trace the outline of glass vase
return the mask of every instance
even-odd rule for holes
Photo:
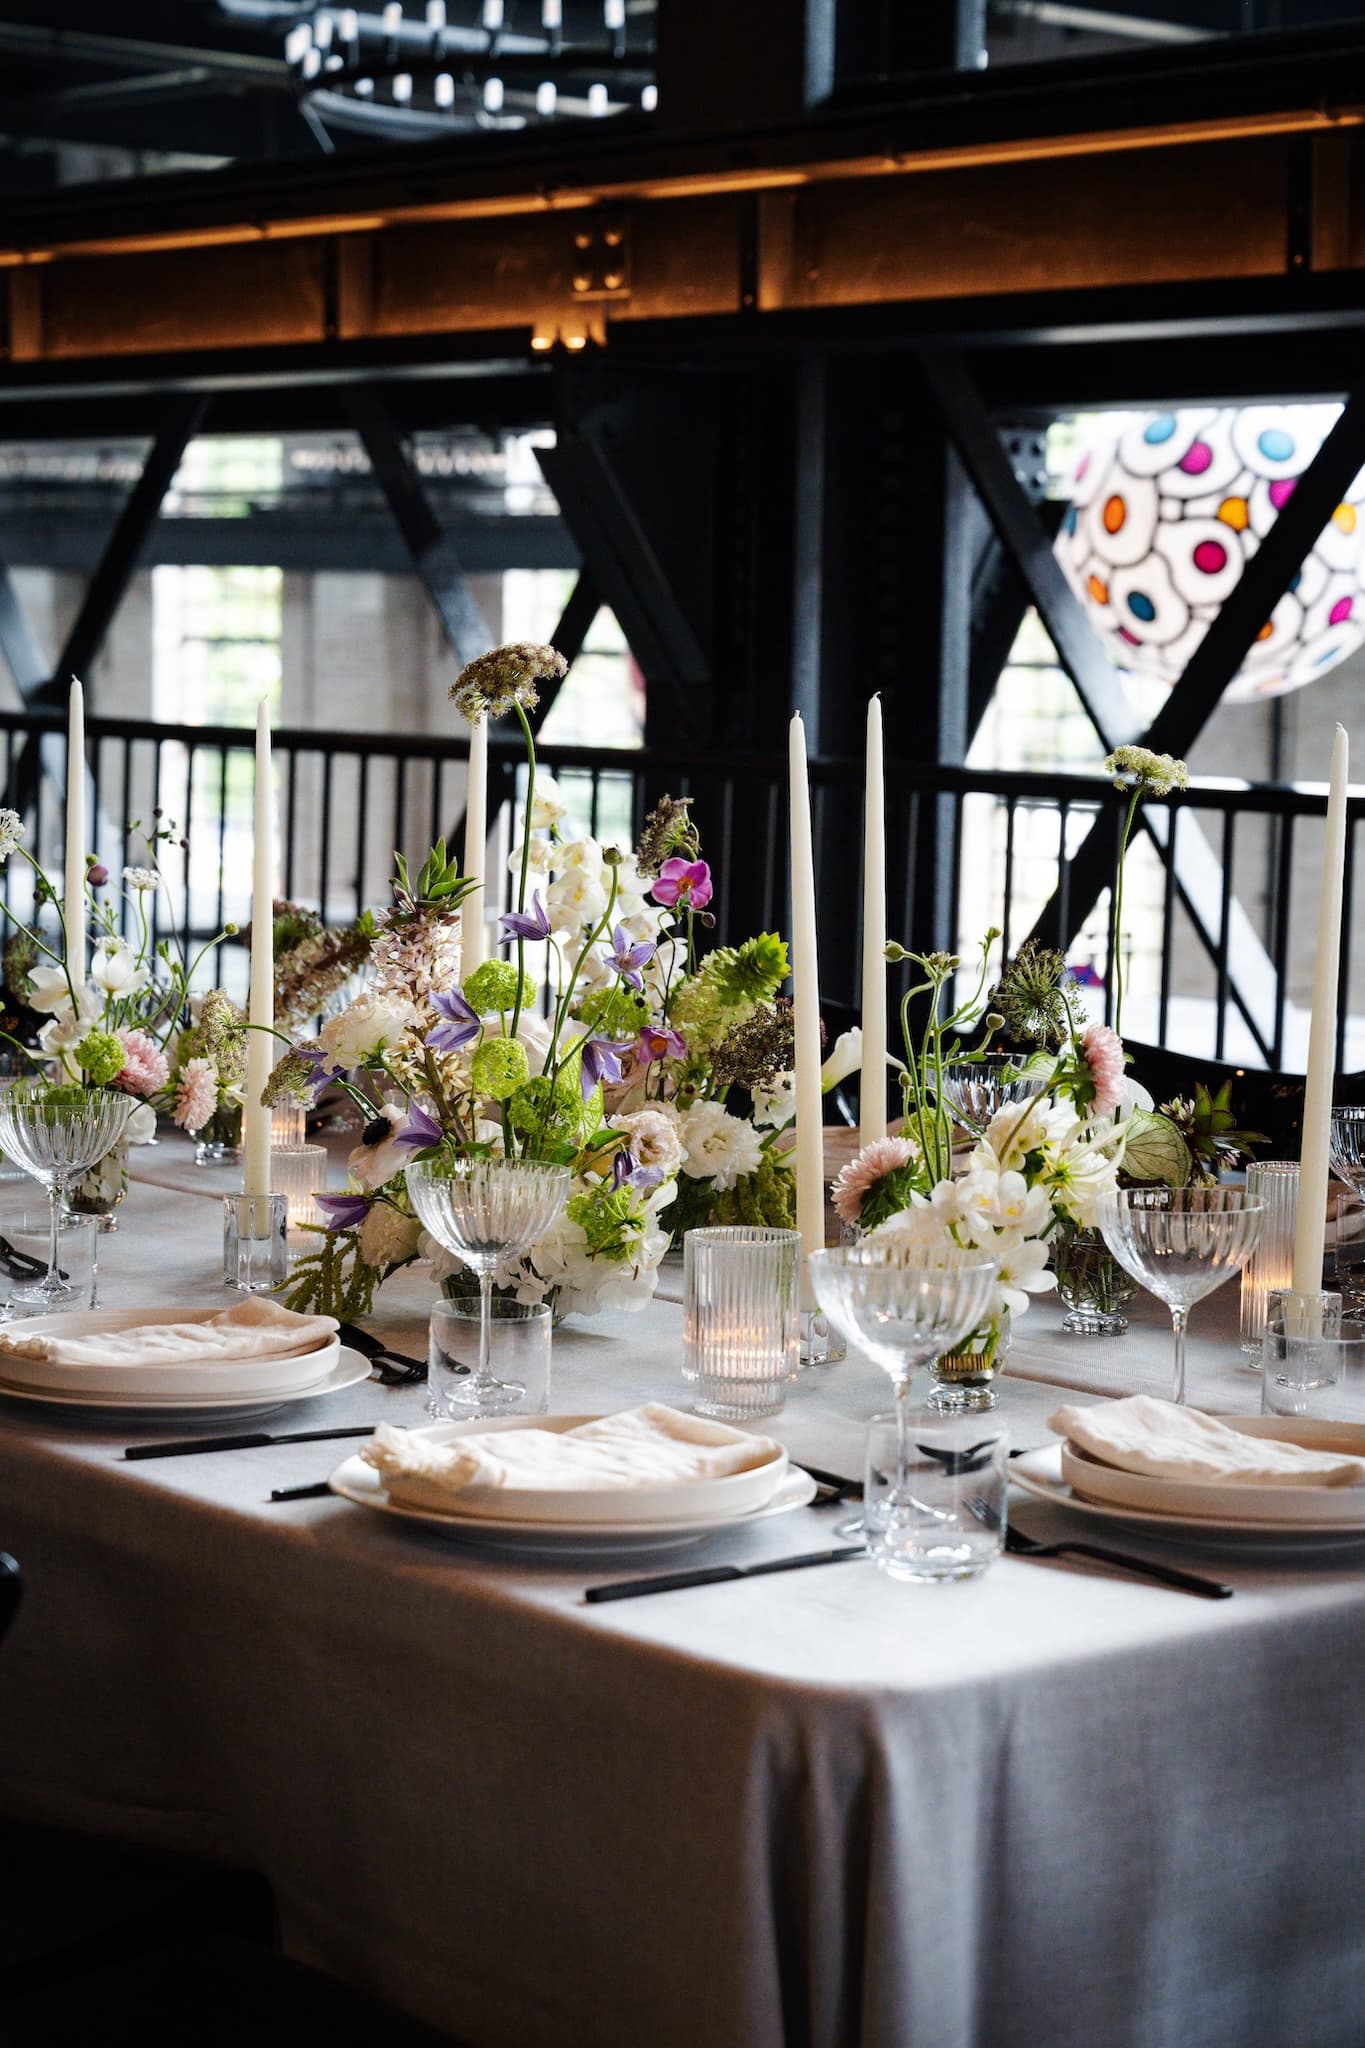
[[[928,1369],[934,1386],[928,1403],[940,1412],[985,1411],[995,1408],[998,1396],[996,1382],[1004,1370],[1011,1344],[1011,1323],[1008,1310],[1003,1310],[968,1335],[956,1349],[931,1361]]]
[[[127,1142],[120,1142],[100,1161],[72,1183],[67,1192],[65,1207],[74,1214],[94,1217],[101,1232],[112,1232],[118,1228],[115,1212],[126,1196],[129,1180]]]
[[[1080,1229],[1055,1239],[1051,1253],[1058,1294],[1069,1310],[1061,1326],[1066,1333],[1096,1336],[1123,1336],[1129,1329],[1128,1319],[1121,1311],[1138,1293],[1138,1284],[1111,1254],[1098,1230]]]
[[[222,1104],[200,1130],[193,1134],[195,1141],[195,1165],[207,1167],[234,1166],[241,1162],[241,1134],[242,1104]]]

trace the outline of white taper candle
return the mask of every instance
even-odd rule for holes
[[[486,717],[471,728],[470,752],[468,766],[463,870],[466,876],[478,876],[479,884],[464,900],[462,907],[461,974],[466,976],[483,962],[485,895],[483,880],[486,857],[487,823],[487,775],[488,721]]]
[[[1312,1295],[1322,1289],[1331,1120],[1337,1029],[1338,984],[1346,842],[1346,804],[1349,775],[1349,742],[1346,730],[1337,724],[1331,758],[1330,784],[1319,890],[1317,937],[1305,1091],[1293,1271],[1293,1292]]]
[[[806,741],[803,721],[798,713],[791,721],[789,743],[791,901],[795,1048],[795,1137],[797,1222],[806,1255],[824,1245],[823,1131],[819,989],[813,849]]]
[[[886,1136],[886,1073],[887,1023],[885,802],[881,697],[875,694],[868,704],[866,742],[862,950],[862,1037],[859,1143],[862,1148]]]
[[[270,1192],[271,1113],[260,1101],[273,1063],[273,998],[274,807],[269,716],[265,698],[258,703],[256,732],[251,960],[247,1043],[243,1121],[243,1194],[263,1197]]]
[[[63,911],[66,935],[66,959],[68,974],[78,995],[85,978],[87,965],[85,884],[86,866],[86,772],[83,685],[74,677],[70,684],[67,753],[64,891]]]

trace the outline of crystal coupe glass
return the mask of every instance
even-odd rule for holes
[[[69,1185],[105,1157],[122,1138],[136,1102],[128,1095],[100,1089],[19,1081],[0,1097],[0,1148],[48,1191],[50,1214],[48,1269],[43,1280],[11,1290],[11,1300],[21,1300],[44,1310],[59,1310],[77,1300],[79,1291],[60,1278],[58,1245],[62,1197]]]
[[[423,1224],[445,1249],[458,1255],[477,1275],[480,1292],[480,1336],[477,1369],[448,1400],[471,1414],[500,1414],[516,1408],[525,1390],[501,1383],[489,1367],[492,1277],[497,1265],[526,1251],[551,1227],[566,1204],[571,1172],[564,1166],[499,1158],[455,1159],[440,1154],[433,1159],[413,1161],[406,1169],[406,1180],[413,1207]]]
[[[1265,1215],[1265,1205],[1242,1189],[1220,1186],[1182,1188],[1146,1186],[1119,1189],[1101,1199],[1096,1220],[1106,1243],[1121,1266],[1170,1308],[1174,1337],[1173,1402],[1185,1402],[1185,1334],[1190,1308],[1241,1270],[1256,1248]]]
[[[942,1070],[941,1091],[943,1103],[966,1129],[978,1136],[984,1132],[999,1109],[1029,1100],[1041,1092],[1047,1074],[1026,1071],[1020,1058],[995,1057],[981,1060],[959,1060],[946,1062]]]

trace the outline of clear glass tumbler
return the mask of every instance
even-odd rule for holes
[[[1365,1421],[1365,1338],[1354,1325],[1326,1325],[1322,1335],[1301,1336],[1288,1333],[1283,1322],[1269,1321],[1262,1343],[1262,1414],[1269,1416],[1360,1424]]]
[[[699,1413],[738,1421],[778,1413],[785,1403],[785,1384],[795,1376],[799,1366],[802,1240],[798,1231],[755,1226],[697,1228],[684,1236],[684,1370],[695,1384],[694,1405]]]
[[[550,1402],[552,1310],[548,1303],[525,1303],[496,1296],[489,1305],[488,1365],[498,1393],[490,1406],[483,1406],[479,1368],[482,1319],[478,1298],[437,1301],[429,1325],[428,1412],[440,1418],[463,1420],[483,1414],[544,1414]]]
[[[1003,1549],[1007,1521],[1008,1437],[1003,1426],[972,1413],[949,1414],[921,1406],[907,1411],[903,1461],[899,1414],[876,1415],[869,1424],[864,1493],[864,1532],[874,1561],[891,1577],[912,1582],[972,1578],[988,1567]]]
[[[1263,1203],[1265,1211],[1259,1242],[1240,1278],[1240,1342],[1250,1369],[1259,1370],[1269,1290],[1287,1288],[1291,1285],[1299,1180],[1298,1161],[1274,1160],[1254,1162],[1247,1169],[1247,1195]]]

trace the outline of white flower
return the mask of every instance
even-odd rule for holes
[[[359,1256],[368,1264],[382,1268],[411,1257],[417,1252],[421,1228],[418,1219],[402,1212],[386,1201],[380,1200],[372,1204],[359,1230],[358,1239]]]
[[[55,1013],[70,1005],[70,982],[66,971],[62,966],[38,964],[29,969],[27,1003],[34,1011]]]
[[[148,1145],[155,1140],[157,1119],[155,1109],[147,1101],[139,1101],[134,1108],[125,1127],[125,1139],[128,1144],[138,1146]]]
[[[96,947],[90,971],[92,980],[109,996],[126,996],[147,985],[150,980],[150,968],[144,963],[140,963],[126,942],[117,938],[104,938]]]
[[[19,814],[12,809],[4,808],[0,810],[0,861],[7,859],[25,837],[25,827]]]
[[[568,816],[568,805],[558,786],[550,775],[537,768],[529,821],[529,829],[544,831],[561,823]],[[522,815],[523,830],[528,828],[524,811]]]
[[[754,1122],[761,1127],[783,1129],[795,1115],[795,1072],[786,1072],[775,1077],[771,1087],[766,1089],[760,1087],[753,1090]]]
[[[39,1044],[47,1055],[54,1058],[75,1047],[99,1021],[103,1008],[102,999],[86,985],[81,990],[78,1004],[74,1008],[68,998],[54,1007],[49,1023],[39,1032]]]
[[[394,1143],[392,1134],[406,1119],[406,1109],[392,1104],[382,1104],[376,1112],[372,1124],[387,1122],[389,1134],[370,1142],[367,1138],[352,1149],[348,1156],[347,1164],[350,1177],[362,1188],[369,1190],[378,1189],[402,1170],[411,1156],[411,1151]]]
[[[762,1146],[753,1124],[730,1114],[720,1103],[700,1100],[681,1116],[679,1133],[683,1148],[682,1169],[690,1178],[710,1178],[719,1193],[732,1188],[738,1179],[757,1170],[762,1160]]]
[[[1049,1246],[1045,1239],[1025,1236],[1021,1231],[1000,1232],[991,1245],[981,1247],[999,1261],[997,1295],[999,1306],[1007,1309],[1016,1317],[1023,1316],[1029,1305],[1029,1293],[1051,1290],[1055,1284],[1054,1276],[1047,1268]]]
[[[560,843],[555,849],[554,864],[561,875],[580,869],[597,882],[601,876],[604,866],[601,846],[594,837],[584,837]]]
[[[571,867],[552,884],[548,892],[546,903],[552,927],[558,931],[573,934],[595,925],[602,917],[606,907],[606,898],[595,878],[595,870],[591,873],[579,867]]]
[[[860,1069],[862,1058],[862,1031],[859,1025],[841,1033],[821,1068],[821,1090],[826,1093]]]
[[[644,1109],[612,1119],[611,1128],[625,1133],[631,1154],[640,1166],[660,1168],[665,1175],[676,1173],[682,1162],[682,1149],[676,1112],[664,1105],[654,1105]]]
[[[550,840],[544,837],[533,837],[529,840],[528,869],[533,874],[546,875],[550,872],[554,849]],[[527,842],[523,841],[514,847],[508,861],[509,872],[519,876]]]
[[[397,1041],[419,1022],[416,1007],[407,997],[392,991],[379,991],[372,988],[365,991],[335,1017],[323,1024],[318,1039],[326,1053],[343,1066],[353,1067]]]
[[[145,866],[125,866],[122,871],[123,880],[133,889],[139,891],[154,891],[159,888],[161,878],[156,870]]]

